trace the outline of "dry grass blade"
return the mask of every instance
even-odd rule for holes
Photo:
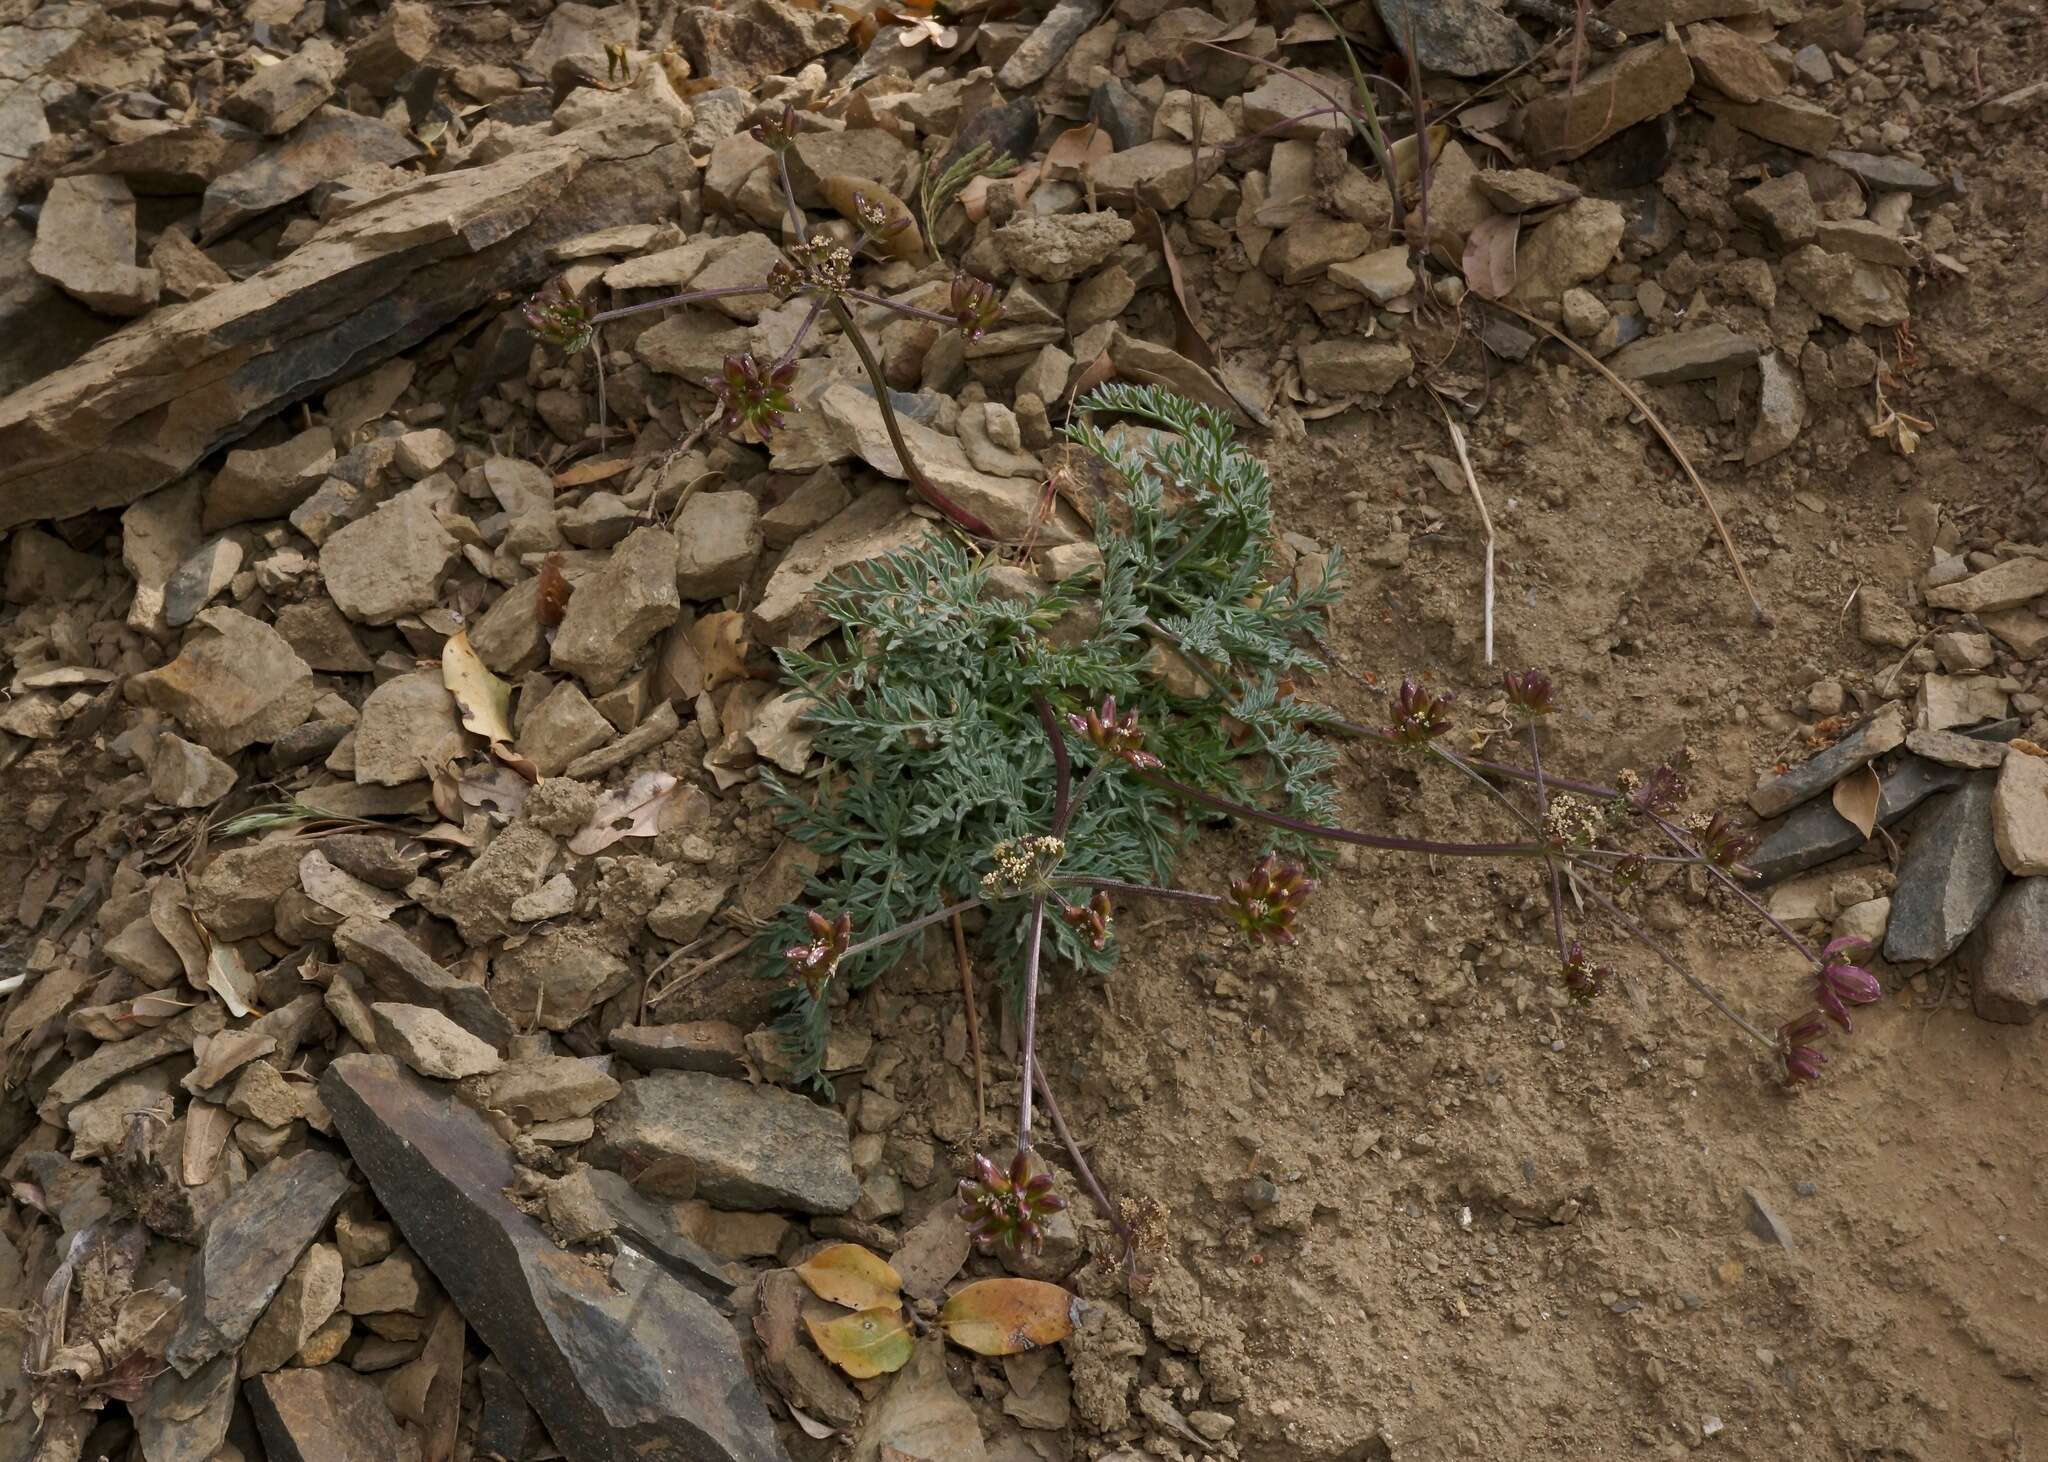
[[[1496,534],[1487,505],[1479,487],[1469,455],[1466,435],[1433,389],[1432,394],[1443,416],[1467,484],[1478,511],[1486,534],[1483,582],[1483,662],[1490,666],[1494,659],[1494,621]]]
[[[950,921],[957,961],[960,969],[965,1003],[965,1018],[974,1066],[976,1099],[976,1130],[977,1139],[986,1126],[986,1082],[985,1059],[979,1024],[977,1000],[970,957],[966,947],[964,930],[960,917],[956,914]]]
[[[1503,302],[1502,307],[1565,346],[1603,376],[1636,408],[1679,463],[1711,518],[1737,577],[1751,603],[1755,622],[1769,628],[1773,622],[1742,565],[1739,554],[1711,496],[1687,455],[1661,419],[1640,394],[1598,358],[1549,324]]]

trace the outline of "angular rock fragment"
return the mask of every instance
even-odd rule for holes
[[[809,1213],[842,1213],[860,1196],[843,1119],[836,1113],[791,1092],[700,1073],[670,1071],[631,1081],[606,1111],[596,1162],[612,1163],[627,1157],[647,1164],[664,1158],[683,1158],[696,1165],[699,1195],[721,1206],[751,1209],[786,1207]]]
[[[2005,757],[1998,777],[1992,807],[1993,834],[2002,861],[2009,872],[2020,877],[2048,875],[2048,759],[2015,750]]]
[[[1521,137],[1526,154],[1539,165],[1578,157],[1635,124],[1665,114],[1684,100],[1695,76],[1682,47],[1673,41],[1657,41],[1624,51],[1610,63],[1582,77],[1575,93],[1558,88],[1527,105],[1521,116]]]
[[[2048,560],[2031,557],[2016,557],[1958,581],[1928,590],[1926,597],[1930,607],[1973,613],[1980,613],[2018,607],[2036,598],[2048,597]]]
[[[458,1080],[495,1071],[503,1065],[503,1059],[492,1046],[458,1026],[441,1012],[424,1007],[375,1001],[369,1006],[381,1051],[396,1056],[419,1075],[444,1080]]]
[[[233,171],[218,176],[207,185],[200,214],[199,240],[208,244],[248,222],[305,195],[322,182],[358,168],[402,163],[417,155],[416,145],[377,118],[365,117],[331,106],[323,106],[278,146],[266,150]]]
[[[350,1189],[341,1164],[331,1153],[310,1150],[267,1164],[229,1198],[213,1216],[187,1277],[188,1300],[183,1320],[166,1353],[171,1364],[188,1377],[208,1361],[243,1342],[305,1250],[326,1225]]]
[[[657,1263],[627,1243],[604,1274],[556,1245],[536,1221],[515,1207],[503,1191],[515,1180],[510,1151],[482,1119],[447,1093],[434,1091],[386,1058],[357,1055],[336,1060],[323,1078],[320,1091],[355,1161],[411,1245],[545,1422],[570,1462],[615,1462],[624,1458],[673,1458],[677,1462],[784,1462],[785,1454],[749,1377],[731,1325]]]
[[[284,1370],[252,1379],[243,1388],[271,1462],[390,1462],[409,1454],[408,1440],[376,1384],[346,1365],[330,1365]]]
[[[457,541],[441,524],[423,486],[401,494],[368,515],[339,529],[320,547],[320,570],[331,598],[346,616],[362,624],[381,625],[432,606],[441,574],[457,551]]]
[[[2015,1024],[2031,1023],[2048,1004],[2048,878],[2028,877],[2010,883],[1965,949],[1972,969],[1974,1010],[1983,1019]]]
[[[1482,0],[1375,0],[1375,8],[1389,35],[1406,51],[1411,44],[1425,74],[1475,77],[1491,75],[1518,67],[1535,53],[1534,43],[1512,18]]]
[[[334,93],[336,80],[343,63],[343,52],[329,40],[315,36],[291,56],[273,65],[261,66],[221,101],[220,114],[270,137],[280,137],[316,112]]]
[[[1757,343],[1716,322],[1688,330],[1660,334],[1635,341],[1614,354],[1608,362],[1611,369],[1625,379],[1661,384],[1706,379],[1753,364],[1761,353]]]
[[[204,747],[219,756],[228,756],[253,743],[273,741],[305,720],[318,693],[310,669],[272,627],[232,609],[217,608],[196,616],[203,629],[173,662],[135,677],[130,682],[144,703],[166,713]]]
[[[678,555],[676,540],[660,528],[647,527],[630,534],[613,551],[605,565],[578,585],[555,637],[551,657],[554,665],[579,676],[592,691],[607,691],[623,679],[646,643],[682,615],[677,579]]]
[[[1903,707],[1891,701],[1826,750],[1780,775],[1763,776],[1748,798],[1758,816],[1772,817],[1824,792],[1844,776],[1905,742],[1906,728]]]
[[[31,268],[85,305],[106,314],[127,317],[145,313],[157,304],[163,282],[157,270],[136,266],[136,206],[126,182],[104,175],[61,178],[52,183],[38,220],[36,243],[30,257]]]
[[[356,916],[344,920],[332,936],[337,952],[360,968],[371,988],[390,1000],[442,1009],[460,1026],[501,1051],[509,1043],[514,1027],[494,1005],[484,987],[458,979],[440,967],[399,928],[388,920]]]
[[[1957,950],[1990,910],[2007,878],[1993,834],[1990,812],[1996,777],[1989,773],[1967,774],[1961,786],[1920,813],[1900,865],[1883,957],[1892,964],[1916,970],[1938,962]]]

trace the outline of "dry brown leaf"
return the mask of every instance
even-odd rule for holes
[[[1834,785],[1832,799],[1836,811],[1855,826],[1866,839],[1874,834],[1881,791],[1880,779],[1872,768],[1865,764]]]
[[[187,892],[182,878],[173,874],[160,876],[151,891],[149,914],[152,925],[178,955],[189,983],[196,989],[206,988],[206,940],[189,909]]]
[[[237,949],[232,945],[216,943],[208,952],[206,985],[219,996],[233,1017],[242,1018],[254,1012],[256,994],[254,976],[245,966]]]
[[[915,1343],[900,1306],[890,1305],[824,1320],[806,1314],[803,1321],[812,1339],[826,1359],[855,1379],[867,1379],[899,1370],[910,1360]]]
[[[464,728],[492,742],[511,742],[514,736],[510,712],[513,687],[490,671],[471,646],[466,629],[448,638],[443,647],[441,664],[443,683],[455,700]]]
[[[191,1090],[204,1091],[219,1085],[249,1063],[277,1050],[275,1037],[249,1029],[219,1031],[206,1039],[202,1048],[195,1048],[196,1064],[188,1080]]]
[[[699,618],[689,630],[689,640],[702,665],[704,691],[715,691],[724,685],[748,679],[747,661],[753,647],[747,635],[747,615],[742,611],[720,611]]]
[[[188,1186],[202,1186],[210,1180],[229,1140],[236,1118],[221,1105],[194,1099],[187,1107],[181,1163],[183,1180]]]
[[[646,772],[625,788],[606,794],[598,803],[588,824],[569,840],[570,852],[586,856],[597,853],[626,837],[653,837],[665,828],[661,818],[678,799],[674,796],[680,784],[675,776],[662,772]]]
[[[505,766],[486,764],[466,770],[455,784],[460,803],[510,817],[518,815],[532,789],[532,783],[516,771]],[[443,813],[449,822],[459,822],[463,814],[459,806],[453,814]]]
[[[926,252],[923,237],[912,213],[892,191],[871,179],[845,174],[835,174],[822,179],[818,187],[828,203],[843,218],[859,226],[861,221],[858,200],[864,198],[883,209],[896,226],[888,231],[874,237],[873,242],[878,251],[887,257],[915,263],[924,262]]]
[[[557,489],[576,488],[611,479],[629,470],[635,464],[630,457],[593,458],[554,474],[552,481]]]
[[[1416,142],[1416,134],[1412,132],[1391,142],[1388,151],[1396,172],[1398,184],[1404,199],[1412,199],[1418,186],[1421,160]],[[1429,145],[1429,160],[1434,161],[1450,138],[1451,130],[1448,125],[1439,123],[1428,127]]]
[[[543,628],[552,628],[560,625],[572,591],[562,568],[560,553],[551,553],[544,560],[538,574],[539,582],[536,600],[536,619]]]
[[[895,1305],[903,1285],[900,1277],[888,1262],[860,1245],[852,1243],[838,1243],[822,1249],[794,1271],[818,1297],[860,1312]]]
[[[70,1027],[105,1043],[119,1042],[165,1023],[197,1002],[183,1001],[168,992],[151,991],[127,1000],[74,1010],[66,1021]]]
[[[1059,1285],[1026,1279],[1004,1278],[974,1282],[953,1295],[941,1310],[939,1322],[948,1340],[980,1355],[997,1356],[1017,1354],[1062,1340],[1072,1332],[1076,1299]]]
[[[1081,179],[1087,177],[1095,165],[1113,154],[1115,145],[1094,121],[1081,126],[1068,129],[1055,139],[1048,151],[1041,169],[1041,179],[1048,180],[1066,178]]]
[[[1516,251],[1520,222],[1515,215],[1495,214],[1487,217],[1472,229],[1468,237],[1462,263],[1463,272],[1468,288],[1485,299],[1502,299],[1513,289],[1516,278]]]
[[[1176,326],[1175,350],[1212,372],[1219,364],[1218,356],[1207,337],[1188,297],[1178,259],[1172,247],[1160,216],[1152,208],[1142,208],[1135,215],[1136,230],[1135,241],[1150,244],[1160,251],[1170,281],[1170,294]]]

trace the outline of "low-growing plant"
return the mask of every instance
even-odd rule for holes
[[[849,571],[826,586],[823,603],[843,648],[783,656],[792,681],[809,694],[828,773],[810,793],[773,783],[793,833],[829,860],[810,891],[815,903],[769,931],[790,989],[787,1028],[802,1072],[815,1075],[834,981],[859,988],[912,950],[911,936],[967,913],[983,916],[985,944],[1006,960],[1021,1021],[1016,1141],[1009,1164],[977,1153],[959,1198],[979,1240],[1029,1250],[1058,1204],[1032,1166],[1034,1107],[1052,1116],[1078,1176],[1129,1247],[1133,1234],[1061,1123],[1036,1047],[1038,997],[1047,967],[1105,968],[1120,904],[1153,899],[1206,909],[1233,922],[1251,943],[1291,944],[1315,881],[1297,857],[1326,843],[1451,858],[1530,861],[1547,890],[1559,984],[1578,1002],[1598,998],[1613,976],[1587,949],[1583,925],[1602,920],[1643,946],[1767,1052],[1788,1084],[1813,1080],[1827,1057],[1815,1045],[1827,1020],[1849,1028],[1849,1006],[1878,998],[1877,981],[1845,958],[1844,940],[1816,952],[1767,912],[1740,882],[1750,839],[1722,814],[1685,816],[1689,787],[1682,759],[1603,787],[1546,772],[1540,726],[1554,711],[1555,687],[1541,671],[1506,672],[1500,685],[1509,720],[1492,730],[1526,743],[1527,765],[1486,761],[1453,747],[1454,696],[1403,679],[1381,728],[1346,722],[1292,695],[1290,677],[1314,673],[1313,614],[1332,597],[1328,579],[1307,593],[1268,567],[1260,550],[1270,518],[1269,484],[1217,414],[1157,391],[1107,386],[1082,401],[1070,435],[1112,467],[1122,492],[1098,523],[1105,572],[1082,593],[1069,581],[1040,596],[1006,597],[990,564],[943,540]],[[1815,1008],[1772,1032],[1755,1024],[1658,941],[1628,908],[1651,871],[1697,867],[1750,905],[1812,968]],[[1334,819],[1324,731],[1366,738],[1445,770],[1515,824],[1512,840],[1458,843],[1340,826]],[[1174,885],[1171,867],[1199,815],[1263,826],[1275,845],[1223,892]],[[1202,667],[1205,695],[1170,695],[1147,669],[1163,643]],[[1111,413],[1170,429],[1171,436],[1102,433],[1092,418]]]

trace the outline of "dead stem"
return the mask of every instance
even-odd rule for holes
[[[977,1142],[986,1125],[986,1075],[984,1050],[979,1025],[977,996],[961,918],[956,913],[950,921],[956,956],[961,976],[965,1006],[965,1019],[974,1066]]]

